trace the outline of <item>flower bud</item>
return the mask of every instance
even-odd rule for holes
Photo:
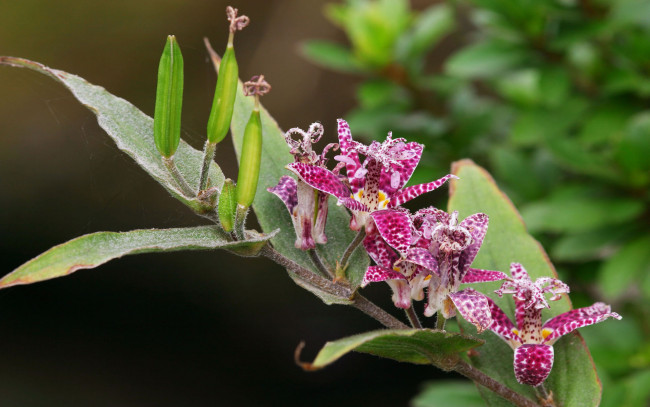
[[[219,73],[207,129],[208,141],[211,143],[217,143],[223,140],[227,134],[230,127],[233,112],[238,80],[238,66],[235,55],[232,39],[233,35],[231,33],[228,45],[220,64]]]
[[[154,138],[156,146],[161,155],[166,158],[173,156],[180,142],[180,132],[183,86],[183,60],[179,45],[174,36],[169,35],[159,63],[154,120]]]
[[[262,147],[262,125],[259,110],[257,106],[252,112],[244,132],[241,158],[236,190],[237,194],[237,203],[245,208],[250,207],[254,199],[258,183],[261,159]]]
[[[226,179],[224,183],[219,197],[218,208],[218,214],[221,226],[227,232],[231,232],[233,229],[235,220],[237,203],[236,198],[236,188],[234,182],[230,179]]]

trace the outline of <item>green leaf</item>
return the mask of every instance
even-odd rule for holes
[[[301,51],[306,58],[328,69],[350,73],[357,73],[362,71],[362,69],[352,53],[349,49],[341,45],[325,41],[312,40],[302,43],[301,47]]]
[[[334,362],[351,351],[366,353],[403,362],[418,364],[433,364],[437,366],[449,366],[457,360],[459,352],[463,352],[481,345],[481,341],[470,337],[455,333],[426,329],[411,329],[407,330],[381,330],[368,332],[326,343],[324,347],[320,350],[313,363],[304,363],[303,368],[310,370],[314,370],[322,368]]]
[[[572,261],[583,262],[587,260],[602,259],[610,256],[613,251],[617,248],[624,239],[634,232],[635,226],[628,224],[617,226],[609,226],[601,229],[560,236],[555,242],[551,250],[552,258],[558,261]]]
[[[522,215],[531,232],[582,232],[613,225],[623,224],[632,220],[639,216],[644,211],[644,205],[642,201],[626,198],[617,198],[603,197],[598,194],[593,193],[589,187],[570,187],[559,188],[547,199],[531,203],[522,208]]]
[[[638,281],[644,276],[650,272],[650,235],[646,235],[630,242],[625,245],[615,254],[602,264],[599,274],[599,284],[604,294],[608,299],[613,300],[621,296],[624,292],[634,281]]]
[[[647,172],[650,168],[650,160],[647,159],[650,155],[650,112],[645,112],[631,118],[624,132],[617,151],[617,158],[619,163],[628,171],[643,171],[645,176],[644,182],[648,182],[650,179]]]
[[[475,407],[483,407],[485,404],[478,391],[476,385],[469,381],[446,380],[442,381],[428,382],[424,384],[424,389],[411,402],[411,407],[447,407],[452,406]]]
[[[234,242],[229,240],[213,225],[188,228],[134,230],[129,232],[98,232],[79,237],[52,248],[14,270],[0,280],[0,288],[16,285],[29,284],[71,274],[77,270],[94,268],[109,261],[126,255],[142,253],[187,250],[226,249],[241,255],[256,256],[269,239],[276,235],[277,231],[264,235],[250,231],[246,240]]]
[[[461,219],[478,212],[485,212],[490,218],[488,233],[472,267],[507,271],[511,262],[521,262],[533,280],[542,276],[558,278],[544,251],[537,241],[528,234],[520,216],[510,201],[499,189],[489,174],[469,160],[454,163],[452,172],[461,178],[451,183],[449,210],[458,210]],[[600,399],[601,387],[587,347],[579,333],[574,332],[559,340],[554,346],[555,356],[554,366],[544,386],[553,392],[556,403],[565,407],[578,407],[597,406]],[[513,375],[513,349],[491,332],[487,331],[480,337],[487,342],[477,350],[478,355],[470,358],[472,364],[490,376],[532,399],[537,400],[532,387],[519,384]],[[487,294],[514,320],[514,305],[511,298],[500,298],[492,292],[501,285],[495,282],[472,285],[478,290]],[[551,309],[543,311],[544,320],[572,309],[570,300],[565,296],[558,301],[553,302]],[[506,406],[510,404],[488,390],[480,388],[481,394],[490,406]],[[474,331],[473,327],[461,319],[459,322],[463,330]]]
[[[528,58],[527,52],[523,49],[514,45],[500,42],[493,42],[489,41],[470,45],[462,49],[453,55],[446,63],[446,71],[451,75],[469,79],[488,78],[493,78],[517,66]]]
[[[418,15],[408,31],[405,32],[398,40],[396,47],[396,57],[400,62],[405,62],[421,56],[436,45],[440,39],[453,30],[455,26],[455,21],[452,9],[446,4],[436,4],[428,8]]]
[[[266,190],[278,184],[280,176],[292,174],[284,167],[294,161],[284,138],[284,133],[265,108],[260,105],[260,112],[263,134],[262,157],[259,182],[253,207],[262,229],[266,232],[280,228],[281,232],[271,240],[276,250],[304,267],[317,272],[309,257],[305,252],[295,248],[294,243],[296,238],[290,215],[282,201]],[[327,245],[318,247],[318,252],[332,269],[356,235],[349,227],[349,214],[345,208],[336,204],[334,199],[330,199],[326,232],[328,239]],[[238,87],[231,128],[235,149],[240,157],[245,125],[254,106],[253,98],[244,96],[241,80]],[[346,272],[353,291],[358,287],[369,264],[369,259],[364,250],[357,249],[351,257]],[[318,291],[314,287],[313,292],[318,296]],[[339,301],[349,301],[346,297]]]
[[[125,100],[111,94],[101,87],[89,83],[82,78],[65,72],[47,67],[39,63],[20,58],[0,57],[0,65],[7,65],[28,68],[51,77],[68,88],[79,101],[96,115],[99,124],[116,143],[118,148],[130,156],[147,172],[176,198],[196,211],[201,212],[207,210],[198,199],[184,196],[165,166],[155,145],[153,133],[153,119]],[[192,188],[198,188],[200,172],[203,156],[202,152],[196,150],[181,140],[175,155],[175,161],[180,171]],[[216,186],[220,189],[225,179],[219,167],[214,162],[211,167],[209,187]]]

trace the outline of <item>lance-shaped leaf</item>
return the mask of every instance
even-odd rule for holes
[[[458,353],[466,351],[482,344],[481,340],[456,333],[427,329],[411,329],[407,330],[381,330],[368,332],[326,343],[312,363],[302,363],[302,367],[308,370],[314,370],[322,368],[334,362],[346,354],[353,351],[366,353],[403,362],[418,364],[432,364],[445,369],[451,368],[458,359]]]
[[[293,174],[284,167],[294,161],[284,137],[284,133],[265,108],[260,105],[260,114],[263,131],[262,159],[259,179],[253,208],[263,231],[269,231],[280,228],[281,232],[271,240],[277,251],[301,265],[316,272],[315,268],[305,252],[295,248],[294,244],[296,239],[291,218],[283,202],[266,189],[277,185],[281,177]],[[333,268],[356,234],[349,229],[349,214],[344,207],[336,205],[335,200],[330,199],[326,229],[327,244],[316,249],[329,265]],[[241,151],[245,127],[254,105],[254,99],[244,96],[242,84],[240,80],[237,93],[231,127],[235,148],[239,157]],[[363,249],[359,248],[354,253],[349,261],[346,273],[353,289],[359,286],[369,263],[368,257]],[[336,124],[331,122],[330,127],[325,124],[325,130],[335,134]],[[213,62],[217,63],[218,56],[213,53]],[[342,302],[350,302],[346,297]]]
[[[226,249],[241,255],[256,256],[267,241],[275,235],[277,231],[264,236],[250,230],[246,240],[234,242],[227,240],[223,233],[213,226],[200,226],[200,227],[166,229],[148,229],[125,232],[98,232],[79,237],[52,248],[24,264],[0,280],[0,288],[24,284],[28,284],[68,275],[78,270],[94,268],[109,261],[126,255],[142,253],[187,250]]]
[[[507,270],[511,261],[525,264],[531,278],[548,277],[557,278],[557,274],[540,244],[528,234],[520,215],[507,197],[499,189],[489,174],[469,160],[464,160],[453,164],[452,172],[462,179],[451,183],[449,211],[459,210],[461,218],[481,210],[490,217],[490,227],[480,251],[472,265],[478,268],[493,270]],[[560,340],[554,345],[555,357],[554,366],[545,384],[546,388],[552,392],[557,405],[567,407],[598,406],[602,390],[589,351],[579,333],[573,332]],[[486,332],[479,336],[487,342],[469,359],[473,365],[502,383],[535,401],[536,397],[532,387],[517,383],[513,371],[513,350],[492,332]],[[498,281],[472,285],[478,290],[487,294],[514,320],[514,306],[512,302],[497,296],[493,291],[499,287]],[[565,294],[551,309],[543,311],[543,321],[572,309],[570,301]],[[478,387],[489,406],[506,406],[510,404],[485,388]],[[461,329],[469,329],[470,325],[460,319]]]
[[[79,101],[96,115],[99,124],[116,143],[117,147],[133,158],[137,163],[176,198],[196,211],[202,212],[206,209],[198,199],[184,196],[163,163],[154,142],[153,119],[125,100],[111,94],[101,87],[92,84],[78,76],[47,67],[39,63],[19,58],[0,56],[0,65],[7,65],[28,68],[51,77],[68,88]],[[175,161],[181,173],[193,189],[198,187],[200,171],[203,157],[202,153],[181,140],[175,155]],[[216,186],[220,189],[225,178],[217,165],[213,163],[209,176],[210,180],[209,187]]]

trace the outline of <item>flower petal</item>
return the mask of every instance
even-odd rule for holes
[[[340,151],[342,156],[346,157],[345,161],[346,165],[346,174],[349,179],[352,179],[357,170],[361,167],[357,151],[354,147],[350,129],[348,123],[342,119],[338,119],[338,135]]]
[[[554,354],[552,346],[535,344],[523,345],[515,349],[514,362],[514,367],[516,379],[519,383],[534,386],[540,385],[548,376],[553,366]]]
[[[396,154],[407,158],[398,160],[398,163],[391,163],[388,167],[383,169],[381,174],[380,181],[381,188],[391,196],[404,187],[412,175],[420,160],[423,148],[421,144],[415,142],[405,143],[401,143],[401,150],[393,152]]]
[[[508,277],[505,273],[498,271],[479,269],[473,268],[469,268],[468,272],[463,278],[461,282],[464,283],[475,283],[497,281],[502,280],[508,278]]]
[[[361,287],[365,287],[367,285],[372,282],[380,282],[390,280],[405,280],[405,277],[400,273],[393,270],[388,269],[378,266],[369,266],[363,278],[361,283]]]
[[[490,307],[486,296],[472,289],[468,289],[449,294],[449,297],[453,302],[459,313],[462,315],[464,319],[476,326],[478,333],[480,333],[491,326],[493,322],[491,315]]]
[[[411,186],[404,189],[397,193],[391,198],[390,203],[390,207],[394,207],[398,206],[423,194],[434,190],[441,186],[446,181],[451,178],[458,178],[457,176],[449,174],[435,181],[428,183]]]
[[[408,251],[406,258],[406,261],[419,265],[432,272],[439,276],[439,271],[438,264],[434,256],[427,250],[423,248],[415,247],[411,247]]]
[[[516,328],[509,318],[493,300],[486,296],[490,309],[490,311],[493,322],[489,329],[499,336],[513,348],[515,348],[522,343],[521,339],[518,337]]]
[[[551,345],[560,337],[569,333],[578,328],[601,322],[611,317],[618,319],[623,319],[620,315],[611,311],[611,307],[601,302],[597,302],[591,306],[572,310],[559,315],[548,320],[542,327],[542,334],[544,337],[544,343]]]
[[[363,244],[370,257],[379,265],[387,269],[392,269],[394,263],[400,258],[395,252],[376,232],[372,233],[368,233],[364,239]]]
[[[405,212],[394,210],[382,210],[371,212],[370,215],[373,219],[377,229],[382,238],[391,246],[405,256],[411,244],[412,233],[411,232],[411,221],[409,215]]]
[[[406,281],[402,280],[387,280],[387,282],[391,288],[393,292],[392,299],[396,307],[404,309],[408,309],[411,305],[411,290],[409,285]]]
[[[463,251],[459,260],[459,265],[461,272],[462,277],[467,273],[470,266],[474,260],[482,244],[487,231],[489,218],[486,214],[481,213],[477,213],[467,217],[458,225],[468,230],[472,238],[472,242]]]
[[[293,210],[298,203],[297,188],[297,183],[292,177],[288,176],[282,176],[276,186],[267,188],[267,191],[273,193],[283,201],[287,208],[290,214],[293,215]]]
[[[335,196],[339,198],[348,198],[351,194],[350,190],[344,185],[334,173],[322,167],[301,163],[295,162],[287,165],[287,169],[293,172],[301,178],[306,183],[312,187],[321,191]]]

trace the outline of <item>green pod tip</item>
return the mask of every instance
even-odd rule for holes
[[[211,143],[217,143],[223,140],[227,134],[230,127],[234,106],[239,76],[238,67],[232,42],[232,34],[229,42],[220,64],[219,73],[217,80],[213,102],[207,128],[208,141]]]
[[[234,182],[230,179],[226,179],[224,183],[219,197],[218,206],[218,214],[220,223],[223,229],[227,232],[231,232],[233,229],[235,221],[237,205],[236,196],[236,188]]]
[[[174,35],[169,35],[160,60],[158,74],[154,119],[154,138],[156,146],[161,155],[166,158],[173,156],[180,142],[180,133],[183,87],[183,60],[180,48]]]
[[[240,165],[236,189],[237,195],[237,203],[246,208],[250,207],[254,199],[258,182],[260,169],[262,148],[262,125],[259,111],[257,107],[252,111],[244,132]]]

